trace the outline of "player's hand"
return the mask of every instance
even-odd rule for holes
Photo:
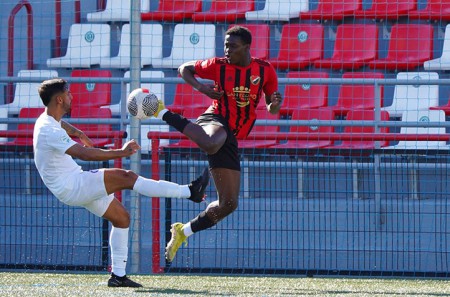
[[[134,154],[141,148],[139,144],[133,139],[127,142],[123,145],[122,150],[125,154],[125,158],[126,157],[130,156]]]
[[[78,137],[82,144],[86,147],[93,147],[93,143],[91,139],[82,132],[81,132]]]
[[[277,108],[281,107],[282,103],[282,99],[283,101],[281,94],[277,91],[275,91],[270,97],[271,104],[273,108]]]
[[[211,85],[202,84],[200,88],[198,88],[198,91],[204,94],[212,99],[216,99],[215,100],[219,99],[223,96],[224,92],[223,90],[219,90],[219,88],[215,85],[209,84]]]

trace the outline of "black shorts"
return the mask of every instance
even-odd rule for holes
[[[240,161],[238,151],[238,142],[233,132],[229,129],[227,121],[221,116],[216,114],[210,113],[204,113],[197,119],[196,123],[201,126],[210,125],[215,125],[222,126],[225,130],[227,134],[227,138],[225,142],[218,152],[212,155],[208,154],[208,158],[209,164],[210,169],[219,168],[225,168],[240,171]]]

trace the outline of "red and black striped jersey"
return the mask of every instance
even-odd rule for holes
[[[227,120],[230,130],[240,139],[245,138],[250,132],[256,119],[256,114],[255,110],[264,94],[268,97],[278,90],[278,80],[275,69],[269,62],[256,58],[252,58],[251,63],[246,67],[242,67],[229,64],[226,58],[215,58],[197,61],[195,65],[195,72],[201,78],[213,80],[219,89],[224,91],[224,95],[219,100],[214,100],[212,105],[215,114],[219,114]]]

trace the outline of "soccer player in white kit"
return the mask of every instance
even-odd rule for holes
[[[126,276],[126,263],[128,255],[128,238],[130,219],[130,215],[121,203],[113,196],[115,192],[126,189],[133,190],[145,196],[156,197],[186,198],[198,203],[204,200],[206,187],[209,182],[209,172],[206,167],[202,175],[188,185],[180,185],[166,181],[157,181],[139,176],[132,171],[118,168],[107,168],[95,170],[85,171],[75,162],[73,158],[89,161],[103,161],[118,158],[128,157],[137,152],[140,147],[134,140],[126,142],[121,149],[102,149],[92,147],[92,142],[82,131],[62,120],[63,116],[71,110],[72,96],[67,82],[59,78],[43,81],[39,88],[39,94],[46,108],[36,121],[33,136],[34,160],[39,173],[44,183],[55,196],[63,203],[73,206],[81,206],[98,216],[109,220],[112,224],[109,243],[111,251],[112,273],[107,286],[114,287],[141,287],[141,285],[133,281]],[[78,137],[82,144],[76,142],[70,137]]]

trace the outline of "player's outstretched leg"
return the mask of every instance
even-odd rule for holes
[[[129,279],[126,275],[121,277],[118,276],[113,273],[112,273],[110,278],[108,281],[108,287],[142,287],[142,285]]]

